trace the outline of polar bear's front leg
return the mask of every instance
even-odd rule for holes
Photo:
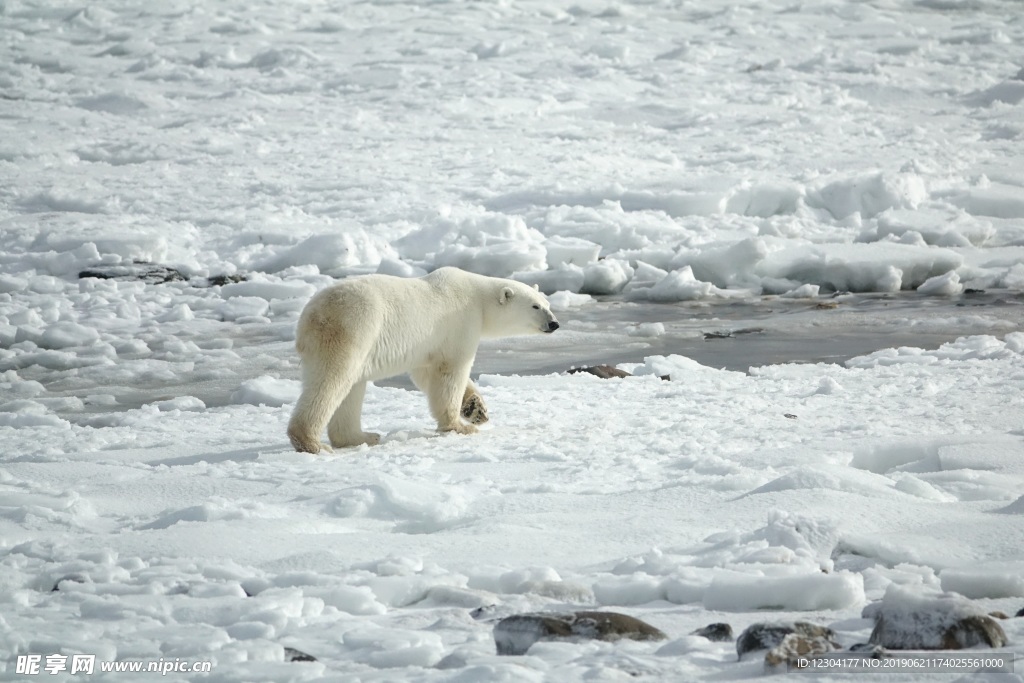
[[[485,404],[475,385],[472,381],[468,381],[463,395],[461,407],[461,416],[469,422],[476,425],[485,424],[489,419],[488,412]]]
[[[375,433],[361,431],[361,411],[365,394],[366,382],[361,381],[353,384],[348,394],[333,414],[327,426],[327,432],[331,445],[336,448],[352,447],[364,444],[375,445],[380,442],[380,435]]]
[[[462,434],[472,434],[478,431],[476,427],[462,422],[461,413],[464,397],[466,393],[471,362],[456,367],[448,362],[441,362],[438,366],[419,370],[414,374],[414,381],[427,395],[431,412],[438,424],[438,431],[443,432],[453,431]]]

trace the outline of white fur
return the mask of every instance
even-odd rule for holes
[[[323,447],[319,439],[326,425],[331,446],[340,447],[379,443],[379,435],[361,431],[361,411],[366,382],[409,372],[415,384],[426,394],[439,430],[474,434],[476,427],[461,422],[460,411],[465,403],[477,400],[485,422],[486,412],[469,374],[481,338],[552,332],[558,325],[545,297],[535,289],[513,280],[481,276],[454,268],[442,268],[424,277],[415,279],[373,275],[344,280],[317,293],[304,308],[298,323],[296,346],[302,361],[302,392],[287,430],[295,450],[316,453]]]

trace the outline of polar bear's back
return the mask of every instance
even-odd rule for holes
[[[465,341],[471,342],[474,350],[479,339],[478,306],[479,295],[473,275],[452,269],[442,269],[422,278],[403,278],[385,275],[371,275],[347,279],[318,292],[305,307],[300,317],[296,338],[296,347],[303,360],[343,356],[362,366],[364,379],[378,379],[402,373],[413,367],[427,363],[431,356],[448,350],[459,352]]]

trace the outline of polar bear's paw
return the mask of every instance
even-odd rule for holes
[[[289,439],[294,449],[298,452],[303,452],[313,454],[317,454],[321,452],[333,452],[331,448],[326,444],[321,442],[320,439],[313,436],[303,430],[291,426],[288,431]]]
[[[362,432],[342,439],[331,439],[331,445],[336,448],[346,448],[359,446],[364,444],[370,446],[378,445],[381,440],[380,434],[369,432]]]
[[[461,409],[461,416],[469,422],[475,425],[479,425],[488,422],[489,418],[487,409],[481,397],[477,394],[469,394],[464,397]]]

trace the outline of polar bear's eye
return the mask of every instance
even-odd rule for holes
[[[540,309],[539,305],[536,305],[536,304],[532,306],[533,309],[538,310]]]

